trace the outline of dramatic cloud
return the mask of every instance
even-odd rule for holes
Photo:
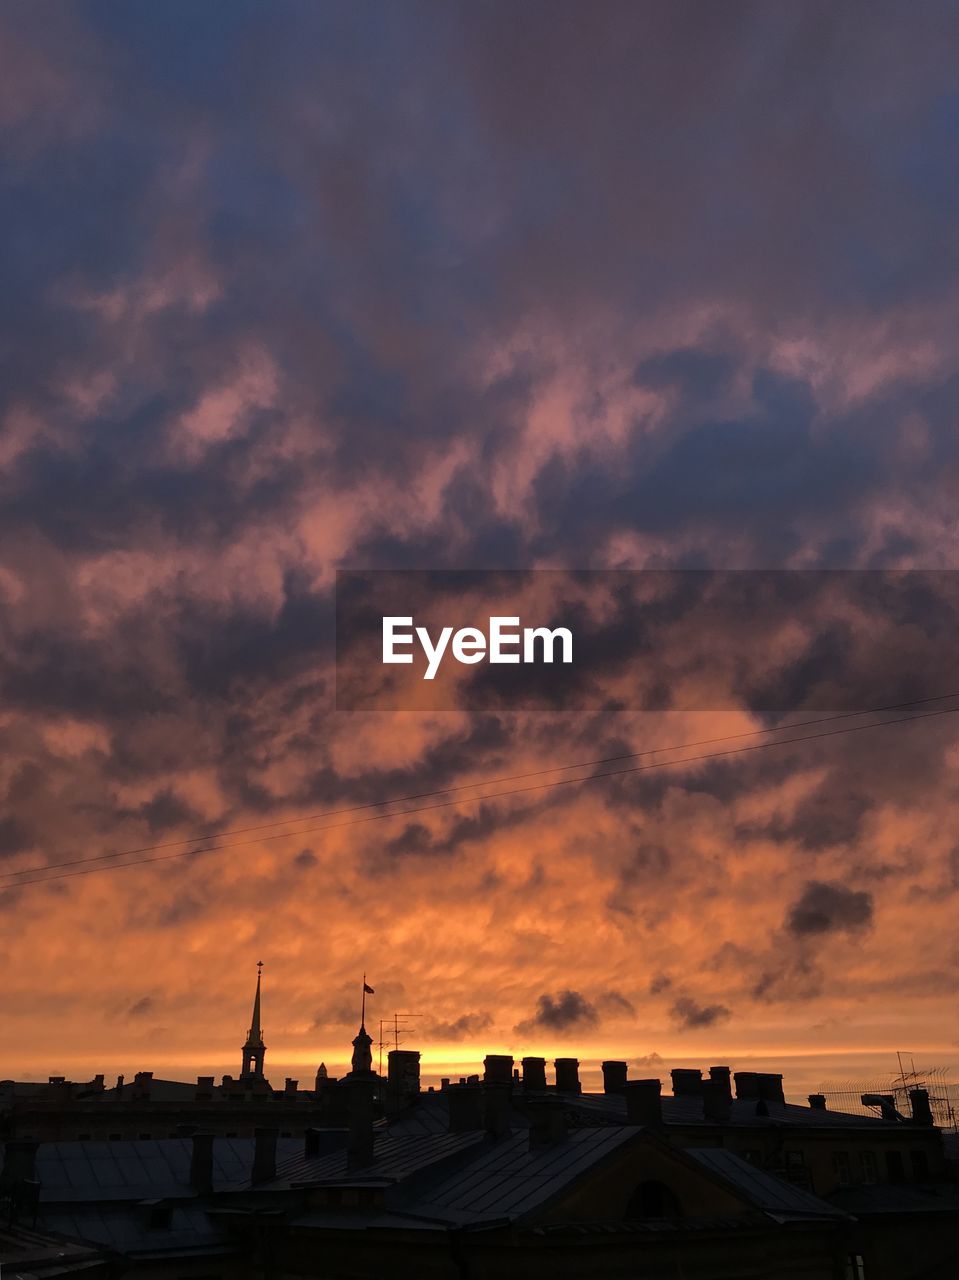
[[[871,893],[852,890],[840,884],[812,881],[806,885],[799,899],[790,909],[787,920],[787,929],[798,936],[857,930],[869,925],[873,917],[873,902]]]
[[[790,6],[604,3],[602,20],[580,0],[384,6],[375,23],[352,0],[262,6],[74,5],[38,0],[0,9],[0,847],[6,1074],[236,1071],[260,958],[269,1068],[277,1078],[346,1067],[368,972],[367,1024],[385,1053],[392,1016],[410,1014],[428,1078],[479,1065],[485,1052],[576,1052],[594,1084],[603,1057],[681,1059],[694,1041],[711,1060],[766,1061],[808,1050],[809,1027],[829,1022],[837,1070],[808,1066],[812,1079],[871,1074],[880,1047],[903,1042],[938,1059],[952,1012],[957,820],[955,703],[928,704],[925,719],[873,729],[838,719],[768,749],[757,735],[781,713],[791,722],[948,691],[956,618],[913,576],[896,583],[874,570],[952,569],[959,559],[959,303],[956,235],[954,5]],[[573,579],[560,605],[601,667],[574,714],[559,696],[528,709],[522,687],[475,672],[455,706],[350,713],[336,703],[336,570],[441,569],[465,596],[461,570],[858,570],[857,592],[830,578],[778,621],[751,604],[691,623],[689,574],[637,595]]]
[[[554,995],[544,994],[539,997],[536,1012],[531,1018],[519,1024],[516,1029],[519,1032],[528,1032],[537,1029],[563,1031],[575,1026],[589,1026],[597,1023],[598,1015],[595,1007],[578,991],[566,989]]]
[[[685,1030],[706,1028],[730,1016],[730,1011],[725,1005],[719,1004],[703,1005],[690,997],[682,996],[671,1006],[671,1015],[675,1024]]]

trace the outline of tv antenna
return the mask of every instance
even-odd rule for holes
[[[414,1030],[407,1020],[417,1019],[423,1015],[416,1013],[401,1013],[395,1012],[390,1019],[379,1019],[378,1062],[378,1074],[382,1077],[382,1059],[384,1046],[392,1040],[392,1048],[398,1049],[404,1035],[408,1034]]]

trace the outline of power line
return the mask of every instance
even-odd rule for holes
[[[213,845],[210,849],[198,847],[230,836],[269,830],[295,823],[304,823],[446,795],[578,769],[585,769],[666,752],[675,752],[818,725],[959,698],[959,691],[940,695],[793,722],[768,728],[745,731],[678,744],[555,766],[398,796],[388,800],[370,801],[261,824],[230,828],[208,835],[195,835],[88,857],[50,862],[44,867],[0,874],[4,876],[28,875],[33,870],[37,871],[107,862],[188,844],[197,846],[177,856],[235,846]],[[264,839],[288,838],[314,832],[318,828],[304,828]],[[387,817],[400,815],[393,813],[378,816]],[[683,761],[663,761],[662,765]],[[143,862],[161,861],[166,859],[150,859]]]
[[[221,852],[275,840],[284,839],[447,808],[462,804],[580,784],[672,766],[693,764],[793,744],[845,735],[871,729],[930,719],[958,713],[959,706],[920,713],[893,719],[843,727],[816,733],[752,744],[675,760],[661,761],[567,779],[560,779],[468,798],[456,799],[394,812],[367,815],[347,821],[243,841],[236,841],[210,848],[196,848],[131,862],[89,866],[52,875],[44,875],[45,868],[5,873],[9,876],[27,876],[34,874],[34,878],[3,884],[0,888],[13,889],[68,878],[147,865],[207,853]],[[783,728],[801,727],[795,724]],[[92,858],[84,861],[93,862],[98,859]]]

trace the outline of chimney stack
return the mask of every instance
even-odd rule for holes
[[[663,1124],[662,1099],[661,1095],[662,1085],[657,1077],[626,1082],[625,1090],[627,1122],[632,1125],[640,1125],[658,1130]]]
[[[694,1069],[678,1069],[671,1070],[672,1087],[674,1096],[701,1096],[703,1087],[703,1081],[701,1071]]]
[[[827,1110],[827,1101],[824,1094],[819,1093],[808,1095],[808,1104],[810,1109],[823,1111]]]
[[[276,1175],[276,1154],[278,1131],[274,1128],[256,1127],[254,1131],[254,1154],[251,1178],[251,1182],[255,1184],[272,1180]]]
[[[562,1100],[554,1095],[545,1095],[540,1097],[530,1098],[526,1101],[525,1108],[530,1121],[529,1137],[531,1150],[542,1147],[554,1145],[565,1140],[568,1135],[567,1117]]]
[[[579,1060],[574,1058],[561,1058],[554,1061],[555,1075],[555,1087],[558,1092],[570,1093],[579,1095],[581,1091],[581,1083],[579,1077]]]
[[[704,1118],[708,1121],[715,1123],[726,1123],[730,1120],[732,1099],[728,1087],[728,1081],[711,1077],[702,1081],[701,1090],[703,1104]]]
[[[506,1055],[487,1055],[484,1060],[484,1083],[489,1084],[496,1083],[511,1086],[513,1082],[513,1057]]]
[[[142,1071],[136,1073],[134,1079],[134,1097],[138,1100],[150,1100],[152,1089],[153,1075],[153,1071]]]
[[[605,1094],[622,1094],[626,1092],[627,1072],[627,1063],[623,1061],[603,1061],[602,1068]]]
[[[522,1062],[522,1082],[524,1090],[546,1090],[546,1066],[545,1059],[540,1057],[523,1057]]]
[[[758,1073],[742,1071],[734,1073],[736,1099],[756,1100],[760,1097]]]
[[[909,1095],[911,1107],[912,1121],[914,1125],[931,1126],[935,1123],[930,1105],[929,1094],[926,1089],[917,1088],[910,1090]]]
[[[373,1077],[352,1072],[346,1083],[348,1094],[348,1153],[347,1166],[350,1171],[366,1167],[372,1163],[374,1142],[373,1121]]]
[[[420,1094],[420,1052],[411,1050],[395,1049],[388,1052],[388,1101],[391,1110],[397,1110],[413,1101]]]
[[[451,1086],[446,1095],[449,1109],[449,1132],[456,1133],[484,1129],[482,1090],[476,1082]]]
[[[198,1076],[195,1097],[195,1101],[207,1101],[212,1100],[214,1091],[214,1076]]]
[[[197,1193],[203,1195],[212,1193],[213,1187],[213,1146],[214,1138],[212,1133],[195,1133],[192,1137],[192,1149],[190,1175],[190,1184]]]
[[[288,1098],[294,1097],[297,1095],[298,1087],[298,1080],[291,1078],[285,1078],[284,1096]]]

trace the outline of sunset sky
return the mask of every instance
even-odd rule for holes
[[[364,970],[372,987],[367,1023],[412,1012],[427,1078],[476,1070],[486,1052],[582,1057],[590,1085],[603,1058],[628,1058],[634,1075],[714,1062],[784,1071],[788,1093],[894,1070],[897,1049],[930,1066],[959,1063],[955,976],[959,957],[959,719],[950,716],[583,784],[454,804],[360,822],[311,815],[763,727],[754,710],[517,709],[501,703],[417,712],[338,711],[334,704],[334,582],[337,569],[959,568],[958,9],[953,3],[730,3],[173,0],[5,0],[0,15],[0,1076],[236,1073],[261,959],[266,1067],[274,1081],[346,1069]],[[163,845],[117,863],[182,852],[196,836],[236,831],[223,851],[21,885],[48,865]],[[893,702],[899,674],[850,669],[864,707]],[[744,618],[733,657],[767,661]],[[937,691],[959,690],[948,644]],[[792,718],[824,705],[802,691]]]

